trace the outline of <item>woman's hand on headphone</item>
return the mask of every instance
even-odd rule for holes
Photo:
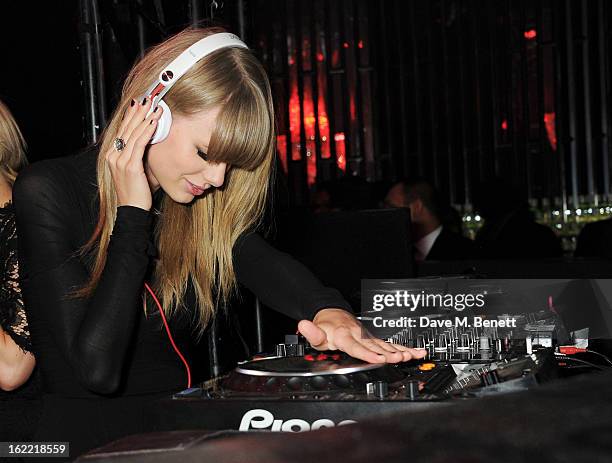
[[[124,147],[120,152],[113,145],[106,154],[106,158],[114,183],[119,206],[129,205],[141,208],[145,210],[150,210],[152,206],[152,195],[145,171],[143,161],[145,150],[157,127],[157,123],[163,110],[159,107],[147,117],[148,112],[151,106],[151,101],[148,97],[139,102],[132,100],[132,106],[127,110],[116,137],[124,141]]]
[[[426,355],[427,351],[419,349],[413,349],[397,344],[388,343],[371,335],[354,315],[342,309],[328,308],[319,311],[312,321],[306,320],[299,321],[298,330],[316,350],[340,350],[355,358],[371,363],[395,363],[422,358]]]

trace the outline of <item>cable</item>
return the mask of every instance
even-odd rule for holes
[[[563,356],[556,358],[559,360],[564,360],[562,361],[569,360],[581,363],[600,370],[604,370],[606,368],[584,360],[563,355]]]
[[[578,348],[574,346],[560,346],[558,351],[564,354],[569,355],[573,355],[579,353],[589,353],[597,355],[603,358],[608,363],[612,366],[612,361],[605,355],[595,351],[584,348]]]
[[[606,356],[605,355],[595,351],[590,350],[586,350],[587,353],[589,353],[597,355],[603,358],[607,362],[611,365],[612,365],[612,361]]]
[[[584,348],[580,348],[573,346],[560,346],[559,348],[559,352],[566,355],[573,355],[577,353],[583,353],[587,351],[588,350]]]
[[[548,296],[548,310],[556,315],[558,315],[558,313],[555,308],[553,304],[553,300],[552,296]]]
[[[176,345],[169,328],[164,312],[158,299],[153,291],[145,281],[144,285],[153,298],[156,303],[160,313],[168,336],[172,346],[179,357],[185,366],[187,374],[187,388],[191,388],[191,373],[189,365],[185,358]]]

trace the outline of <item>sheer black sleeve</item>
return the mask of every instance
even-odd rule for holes
[[[19,283],[19,269],[17,255],[17,236],[14,212],[11,202],[0,208],[0,264],[2,272],[0,276],[0,326],[24,352],[32,352],[28,326]]]
[[[339,308],[352,312],[350,305],[337,290],[325,286],[302,264],[289,255],[277,250],[269,244],[257,233],[250,233],[242,236],[236,243],[234,247],[234,263],[235,271],[238,281],[254,293],[264,304],[297,320],[302,319],[312,319],[319,310],[326,308]]]
[[[113,393],[119,386],[131,337],[134,333],[144,278],[150,258],[147,252],[152,233],[152,217],[148,211],[129,206],[119,207],[107,254],[106,264],[101,279],[93,294],[87,299],[71,297],[73,291],[83,287],[89,278],[89,272],[78,252],[82,242],[77,242],[73,229],[82,226],[83,219],[60,175],[55,175],[51,167],[38,163],[26,168],[17,179],[13,193],[19,237],[19,248],[22,277],[22,289],[30,324],[50,331],[56,344],[71,366],[79,382],[93,392],[104,394]]]

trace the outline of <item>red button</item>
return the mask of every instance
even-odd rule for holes
[[[340,360],[340,354],[335,354],[331,355],[331,357],[332,359],[337,361]]]
[[[328,359],[328,355],[326,354],[320,353],[322,354],[318,354],[316,358],[317,361],[326,360]]]
[[[314,361],[315,359],[313,355],[309,354],[308,354],[304,356],[304,359],[308,361]]]

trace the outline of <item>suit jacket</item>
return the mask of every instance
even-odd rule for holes
[[[475,246],[473,241],[459,234],[453,232],[444,227],[435,241],[430,251],[427,255],[425,261],[436,260],[440,261],[444,260],[462,260],[474,257],[475,250]]]
[[[511,212],[494,220],[487,219],[478,233],[475,241],[480,257],[487,258],[528,259],[561,257],[563,253],[560,240],[549,227],[535,222],[528,211],[518,211]]]

